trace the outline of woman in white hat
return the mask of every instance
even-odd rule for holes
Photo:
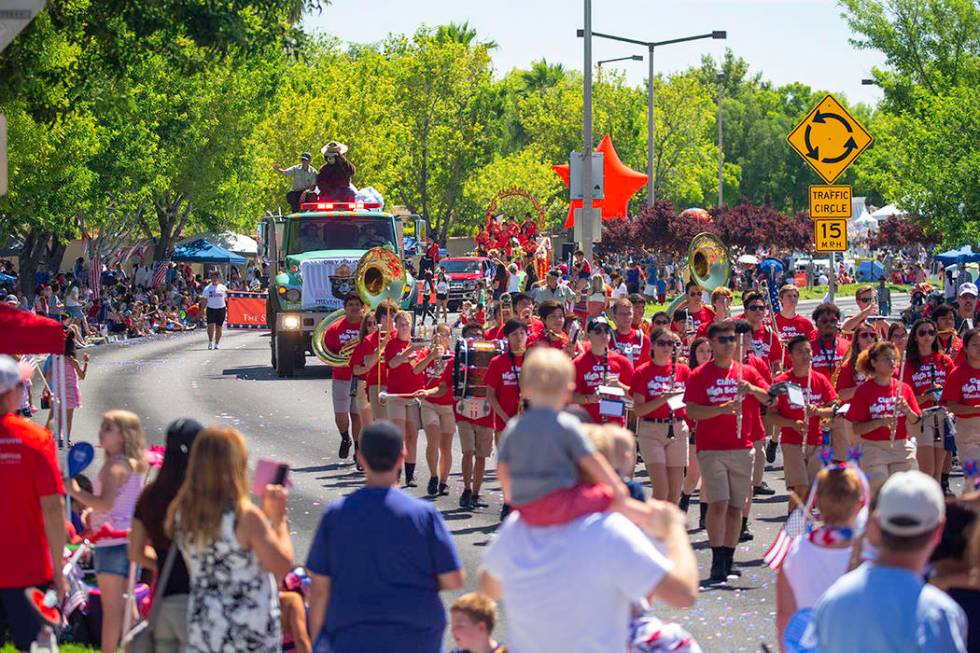
[[[347,160],[344,155],[348,149],[347,145],[332,140],[320,149],[325,159],[325,163],[319,170],[317,174],[317,185],[319,189],[319,201],[353,202],[355,198],[354,191],[350,189],[351,179],[356,172],[355,166]]]

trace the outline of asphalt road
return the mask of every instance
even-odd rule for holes
[[[269,365],[269,339],[265,333],[250,331],[226,333],[220,351],[208,351],[205,333],[197,332],[135,340],[85,350],[93,357],[87,379],[81,382],[82,407],[76,412],[73,440],[96,442],[101,413],[112,408],[126,408],[141,416],[151,445],[161,443],[166,425],[177,417],[193,417],[207,424],[228,424],[246,434],[252,462],[260,458],[288,461],[293,467],[290,501],[291,528],[298,562],[304,562],[315,527],[325,504],[361,486],[361,479],[350,460],[338,461],[339,434],[333,422],[327,368],[314,359],[292,379],[278,379]],[[779,493],[756,500],[751,525],[756,540],[740,545],[736,555],[746,572],[742,578],[728,585],[704,589],[695,608],[682,612],[659,608],[658,615],[684,623],[707,651],[758,651],[762,642],[774,643],[775,578],[760,560],[775,536],[787,509],[780,459],[766,471],[766,481]],[[450,495],[435,500],[456,541],[467,571],[466,591],[474,590],[481,556],[497,525],[502,500],[491,462],[484,494],[490,506],[472,512],[460,510],[457,504],[462,485],[457,461],[450,483]],[[692,505],[688,522],[702,577],[707,578],[711,555],[704,530],[697,530],[697,507]],[[410,491],[423,498],[428,474],[420,457],[419,476],[422,487]],[[506,618],[500,625],[499,636],[506,642]],[[813,310],[806,301],[800,312]],[[448,606],[456,594],[445,597]]]

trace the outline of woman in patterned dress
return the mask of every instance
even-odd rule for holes
[[[190,573],[190,596],[188,610],[188,653],[263,652],[280,651],[282,641],[277,586],[273,576],[281,578],[291,570],[293,549],[287,526],[286,489],[277,485],[266,486],[261,509],[250,501],[247,474],[248,455],[243,436],[231,427],[213,427],[202,430],[194,441],[185,480],[169,509],[168,530],[184,556]]]

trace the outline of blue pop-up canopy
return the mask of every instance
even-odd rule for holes
[[[170,260],[179,262],[242,265],[246,264],[246,259],[239,255],[228,251],[203,239],[199,239],[177,246]]]
[[[938,254],[934,258],[945,266],[956,264],[961,265],[965,263],[980,262],[980,252],[976,252],[970,244],[963,247]]]
[[[865,260],[860,263],[856,271],[856,275],[860,281],[868,282],[869,281],[876,281],[885,274],[884,268],[878,263],[872,260]]]

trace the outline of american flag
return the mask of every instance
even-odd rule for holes
[[[92,298],[95,302],[100,299],[100,292],[102,265],[101,255],[96,254],[90,263],[89,278],[88,285],[92,292]]]
[[[806,531],[807,521],[806,515],[802,509],[796,509],[789,517],[784,527],[780,529],[773,543],[764,555],[763,562],[774,571],[778,571],[783,563],[797,537],[804,535]]]
[[[164,283],[165,281],[170,261],[168,260],[163,260],[154,262],[154,271],[150,285],[154,288],[158,287]]]

